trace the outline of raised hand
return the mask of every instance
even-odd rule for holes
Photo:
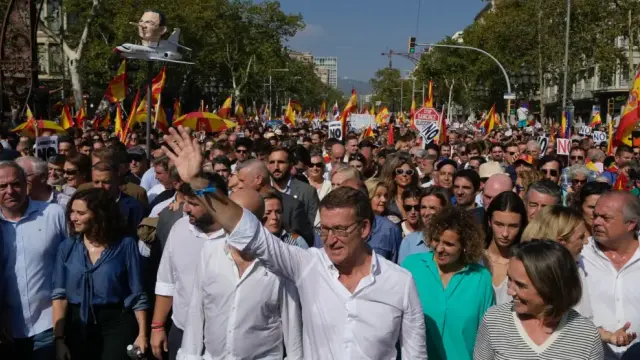
[[[618,346],[626,346],[636,339],[637,335],[635,332],[627,332],[630,328],[631,324],[630,322],[626,322],[623,327],[614,332],[609,333],[609,338],[605,341],[611,344]]]
[[[185,182],[190,183],[194,180],[197,179],[202,167],[203,161],[202,153],[198,144],[197,139],[192,139],[187,129],[179,125],[177,132],[174,128],[169,128],[169,134],[164,136],[164,140],[171,149],[170,151],[166,146],[162,146],[163,151],[175,165],[181,179]]]

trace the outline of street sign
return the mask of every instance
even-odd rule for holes
[[[607,133],[602,131],[594,131],[592,135],[592,138],[595,143],[599,143],[607,141]]]
[[[328,126],[329,134],[329,138],[334,138],[340,140],[342,140],[343,136],[342,131],[342,123],[339,121],[331,121],[333,122],[329,122]]]
[[[433,108],[421,107],[416,113],[414,117],[414,124],[422,137],[425,141],[426,144],[431,143],[437,137],[439,133],[439,129],[440,113]]]
[[[548,138],[545,136],[541,136],[539,137],[538,138],[538,144],[539,144],[541,149],[539,157],[542,158],[546,153],[548,146],[549,142],[549,138]]]
[[[557,139],[557,144],[556,148],[558,156],[559,155],[567,155],[567,157],[570,153],[571,145],[571,140],[569,139],[568,139],[561,138]]]
[[[45,136],[36,138],[36,151],[37,157],[43,160],[43,161],[47,161],[50,157],[57,155],[58,151],[58,136]]]
[[[516,98],[516,94],[514,93],[505,93],[504,95],[504,99],[507,100],[515,100]]]
[[[579,130],[579,135],[583,136],[587,136],[591,135],[592,130],[591,127],[587,126],[581,126]]]

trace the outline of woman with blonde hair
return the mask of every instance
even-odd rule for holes
[[[544,179],[544,175],[538,171],[526,171],[518,174],[516,181],[516,185],[515,186],[516,192],[521,199],[523,199],[529,186],[533,183]]]
[[[388,201],[388,189],[385,183],[381,179],[377,178],[370,178],[365,181],[365,185],[367,189],[372,209],[375,215],[382,216],[385,212]]]
[[[417,187],[419,182],[418,173],[415,166],[408,155],[400,153],[388,157],[382,170],[382,179],[385,183],[389,192],[388,197],[387,211],[389,215],[394,215],[401,219],[407,218],[402,208],[402,194],[405,189]]]

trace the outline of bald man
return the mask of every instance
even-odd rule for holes
[[[499,194],[506,191],[513,191],[513,185],[511,179],[508,175],[504,174],[493,174],[487,181],[483,189],[482,196],[482,200],[485,210],[487,210],[492,200]]]
[[[284,358],[283,341],[289,359],[303,359],[301,306],[295,285],[291,281],[274,274],[253,257],[223,242],[207,242],[203,247],[190,304],[189,315],[181,347],[178,353],[180,358],[201,358],[204,351],[204,358],[225,358],[231,354],[240,358],[254,358],[256,354],[269,354],[268,358]],[[246,188],[233,191],[229,199],[262,219],[264,212],[264,201],[257,191]],[[219,329],[233,329],[232,335]],[[240,340],[249,338],[254,339],[248,343]]]
[[[307,242],[309,246],[313,246],[313,241],[314,237],[313,226],[310,222],[303,203],[292,196],[282,192],[282,205],[283,209],[282,216],[282,223],[285,228],[302,236]],[[240,164],[237,168],[237,175],[238,183],[233,192],[245,189],[249,189],[261,193],[271,190],[270,173],[265,163],[259,160],[248,160]]]

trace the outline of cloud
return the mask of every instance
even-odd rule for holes
[[[296,38],[302,38],[323,37],[327,35],[327,34],[326,30],[320,25],[312,24],[306,24],[306,27],[295,35]]]

